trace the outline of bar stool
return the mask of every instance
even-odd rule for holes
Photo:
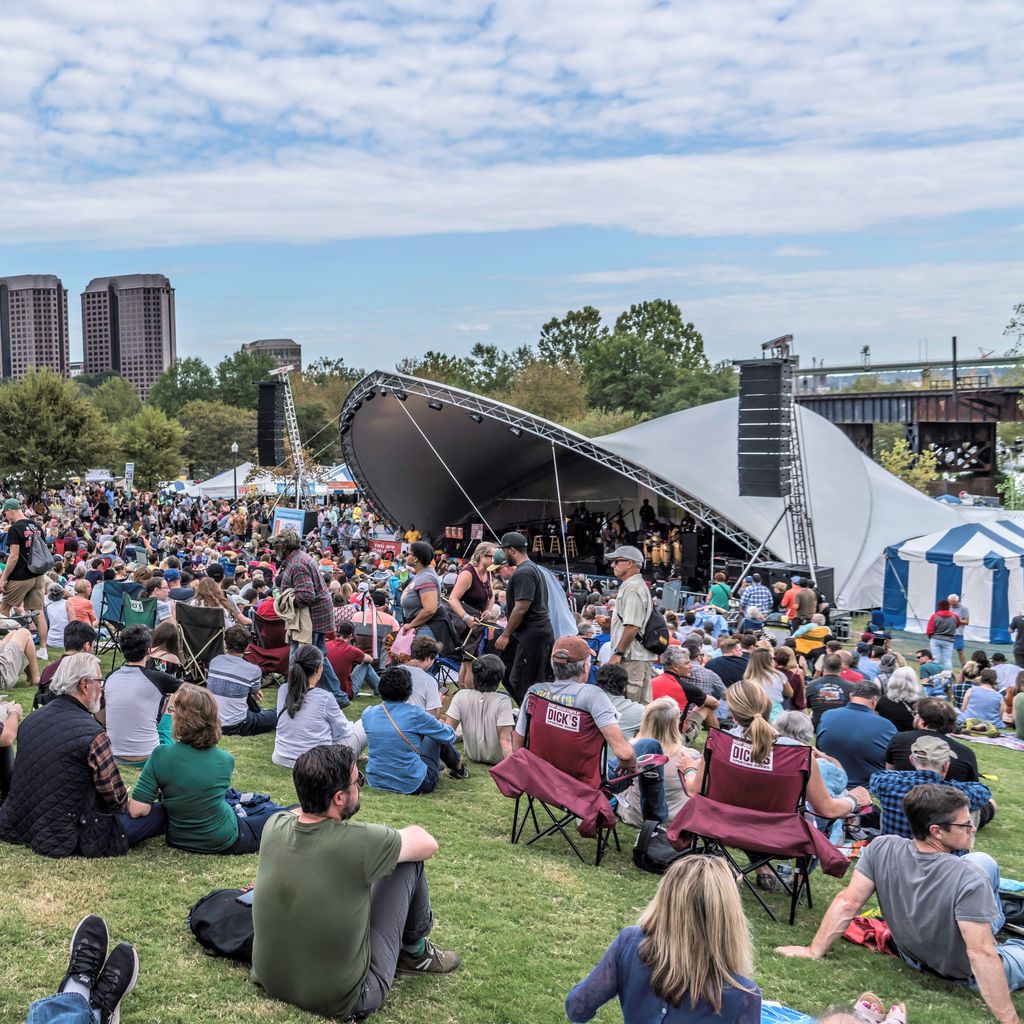
[[[542,534],[534,534],[532,545],[532,552],[544,556],[544,547]]]
[[[561,555],[562,551],[561,546],[561,538],[557,535],[552,535],[550,538],[549,555]]]
[[[574,558],[578,558],[578,551],[574,535],[566,537],[566,556]]]

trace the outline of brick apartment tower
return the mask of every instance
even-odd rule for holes
[[[83,372],[87,374],[113,369],[133,385],[144,400],[157,377],[176,359],[176,337],[174,291],[166,277],[159,274],[138,274],[117,277],[95,278],[82,293]]]
[[[22,379],[30,369],[47,367],[66,377],[70,371],[67,293],[60,279],[53,275],[23,275],[0,279],[0,375],[5,379]]]

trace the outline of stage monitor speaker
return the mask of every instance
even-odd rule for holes
[[[740,363],[739,415],[738,420],[738,459],[739,495],[745,497],[787,497],[790,492],[791,408],[793,391],[792,364],[785,359],[767,359]]]
[[[285,384],[279,381],[259,381],[258,386],[257,444],[259,465],[265,467],[274,467],[283,465],[286,459],[284,443],[285,425]]]
[[[761,574],[763,584],[771,588],[778,582],[784,582],[788,587],[794,575],[804,579],[810,579],[810,570],[806,564],[800,564],[766,561],[753,565],[748,572]],[[815,571],[818,590],[829,604],[834,607],[835,597],[835,574],[833,568],[816,566]]]

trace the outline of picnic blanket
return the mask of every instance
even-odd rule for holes
[[[1004,736],[993,738],[984,737],[970,734],[954,734],[955,739],[971,742],[998,746],[1016,750],[1024,750],[1024,741],[1010,736]]]
[[[814,1018],[801,1012],[774,1001],[763,1000],[761,1014],[761,1024],[814,1024]]]

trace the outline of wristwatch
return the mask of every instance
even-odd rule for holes
[[[613,656],[624,657],[624,652],[616,648],[613,652]]]

